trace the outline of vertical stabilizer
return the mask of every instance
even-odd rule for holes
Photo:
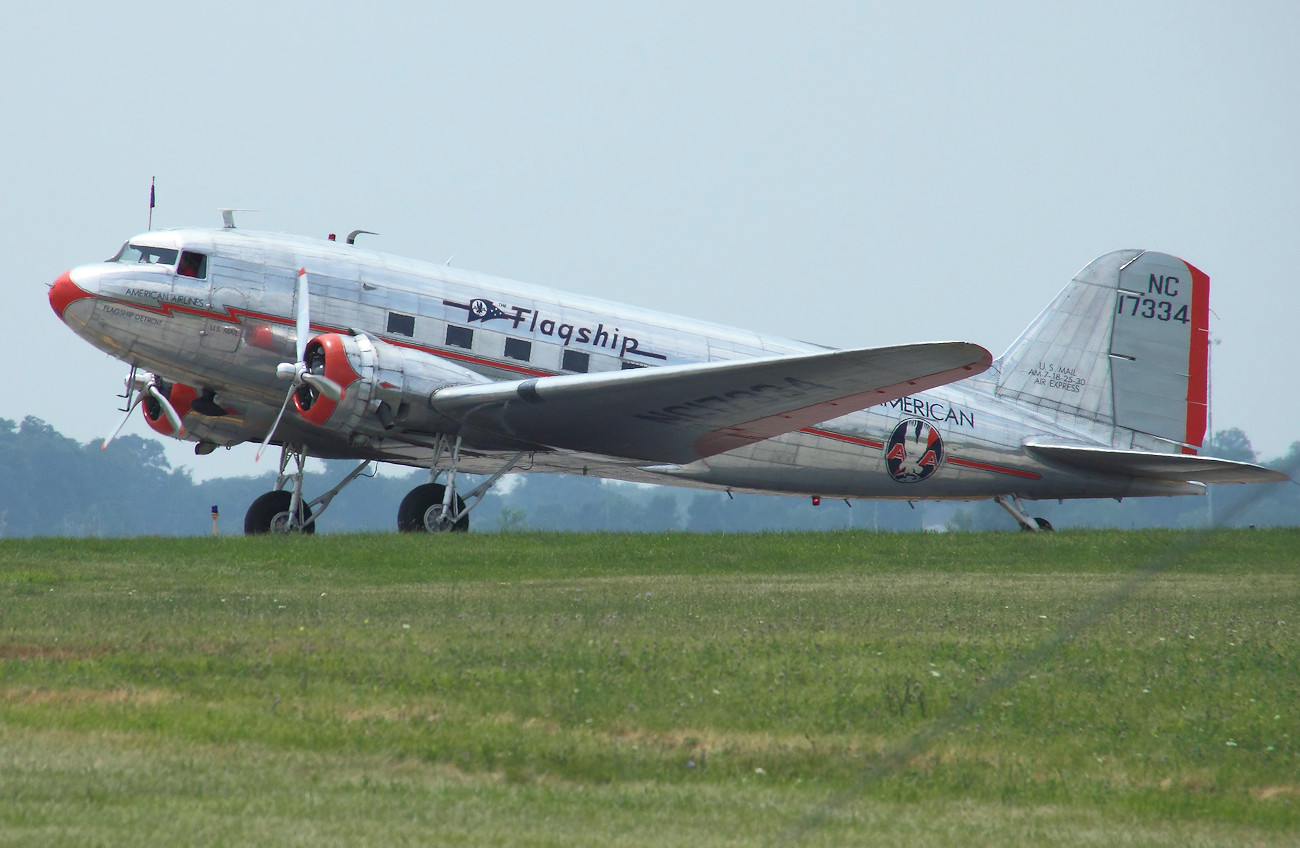
[[[1036,408],[1059,419],[1077,419],[1111,430],[1111,443],[1116,446],[1194,453],[1204,439],[1207,421],[1209,276],[1174,256],[1149,251],[1125,250],[1099,257],[1080,272],[1001,358],[998,395]]]

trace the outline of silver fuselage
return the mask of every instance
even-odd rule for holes
[[[208,258],[204,278],[184,276],[173,266],[119,261],[80,266],[69,273],[76,290],[61,301],[61,318],[85,340],[119,359],[171,381],[211,392],[231,414],[222,417],[186,416],[186,438],[219,445],[261,440],[281,404],[285,384],[276,378],[276,364],[293,358],[295,345],[295,275],[302,266],[311,271],[310,315],[313,332],[351,332],[446,359],[494,381],[559,374],[581,365],[588,373],[824,350],[816,345],[662,313],[326,241],[230,229],[151,232],[131,241],[200,252]],[[536,451],[520,470],[572,472],[643,482],[852,498],[973,499],[1012,494],[1027,498],[1115,497],[1201,493],[1201,485],[1114,477],[1049,465],[1025,450],[1024,443],[1041,439],[1110,446],[1110,431],[996,396],[999,362],[984,374],[681,466],[655,466],[566,451]],[[419,439],[351,434],[286,416],[275,441],[294,443],[313,456],[369,458],[415,466],[429,466],[432,450]],[[944,454],[937,470],[919,480],[892,473],[884,457],[890,437],[905,420],[941,437]],[[468,445],[464,471],[500,462],[495,451]]]

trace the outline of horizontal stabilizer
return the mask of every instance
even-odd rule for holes
[[[992,361],[986,349],[970,343],[949,342],[866,349],[820,351],[815,353],[577,375],[567,375],[439,389],[431,397],[433,409],[473,430],[487,431],[520,443],[656,463],[687,463],[978,374]]]
[[[1100,474],[1167,481],[1209,483],[1263,483],[1288,481],[1289,477],[1281,472],[1254,464],[1205,456],[1161,453],[1075,445],[1057,445],[1027,444],[1027,450],[1040,458],[1081,470]]]

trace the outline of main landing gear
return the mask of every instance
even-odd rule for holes
[[[469,513],[500,478],[514,467],[527,451],[517,452],[493,474],[462,497],[456,487],[461,445],[460,438],[438,436],[428,483],[415,487],[403,500],[398,511],[398,529],[404,532],[466,532],[469,525]],[[308,501],[302,493],[306,455],[301,449],[284,446],[282,451],[276,489],[257,498],[250,507],[245,518],[245,535],[272,533],[314,533],[317,519],[341,490],[360,476],[374,477],[370,461],[363,461],[338,484],[323,495]]]
[[[461,439],[439,436],[435,445],[435,457],[430,469],[430,482],[416,487],[403,499],[398,512],[398,530],[404,532],[467,532],[469,524],[469,512],[478,505],[491,486],[512,469],[527,452],[521,451],[515,454],[494,473],[462,497],[457,490],[457,474],[460,461]],[[437,482],[445,473],[445,483]]]
[[[375,471],[366,472],[371,464],[368,460],[361,463],[337,485],[324,494],[310,501],[305,500],[302,491],[306,453],[284,446],[281,453],[276,489],[256,498],[246,513],[244,527],[245,536],[272,533],[282,534],[298,532],[310,534],[315,533],[317,518],[341,490],[360,476],[374,477]],[[295,470],[286,472],[292,460]],[[285,489],[287,483],[293,483],[291,488]]]
[[[1032,517],[1027,514],[1022,500],[1017,496],[1011,495],[1009,496],[995,496],[994,501],[1016,519],[1022,531],[1050,531],[1054,529],[1047,519],[1040,517]]]

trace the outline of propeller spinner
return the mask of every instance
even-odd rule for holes
[[[155,402],[171,426],[173,435],[184,436],[184,427],[180,416],[167,397],[160,389],[158,378],[150,372],[133,370],[127,381],[127,388],[132,393],[126,408],[125,415],[107,438],[102,443],[101,450],[105,450],[121,431],[138,405],[148,397]]]

